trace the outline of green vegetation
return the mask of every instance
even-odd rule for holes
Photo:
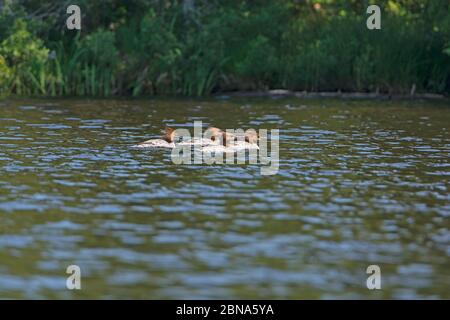
[[[8,1],[0,9],[0,94],[60,96],[161,95],[201,96],[216,92],[281,88],[312,91],[352,91],[409,92],[413,86],[423,92],[450,93],[450,5],[448,0],[361,1],[317,0],[246,1],[242,0],[220,1],[154,1],[134,0],[76,1],[82,12],[82,31],[67,30],[65,26],[67,3],[62,1],[35,0]],[[382,30],[368,30],[366,26],[366,8],[371,3],[375,3],[382,8]]]

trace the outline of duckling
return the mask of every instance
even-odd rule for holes
[[[207,127],[206,132],[207,136],[210,136],[211,141],[219,141],[221,138],[221,142],[223,146],[227,146],[231,144],[231,142],[235,140],[235,136],[232,134],[215,127]]]
[[[206,135],[209,136],[210,136],[211,141],[215,141],[220,138],[223,134],[223,132],[221,129],[214,127],[208,127],[205,132]]]

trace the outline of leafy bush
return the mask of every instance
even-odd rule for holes
[[[44,45],[42,40],[33,36],[27,29],[24,21],[19,19],[15,21],[11,35],[1,42],[0,47],[0,53],[4,58],[11,71],[12,77],[12,90],[19,94],[27,94],[38,93],[36,88],[42,89],[43,82],[42,77],[42,73],[45,68],[48,55],[48,50]]]
[[[59,12],[47,12],[39,8],[53,8],[52,0],[31,1],[7,2],[0,13],[0,62],[0,91],[17,94],[102,96],[117,95],[157,95],[176,94],[199,96],[225,90],[255,90],[277,88],[314,91],[322,90],[408,92],[414,84],[418,90],[445,93],[450,93],[450,5],[447,0],[380,1],[382,12],[382,29],[370,31],[366,28],[365,4],[360,1],[317,0],[313,2],[288,0],[274,1],[264,0],[256,2],[237,0],[222,2],[179,2],[134,0],[129,2],[108,1],[108,6],[85,0],[79,2],[83,12],[90,12],[84,19],[82,32],[55,28],[62,23]],[[49,19],[40,19],[38,15],[46,15]]]
[[[0,94],[3,93],[8,93],[9,91],[11,79],[12,77],[11,70],[7,65],[5,59],[0,54]]]

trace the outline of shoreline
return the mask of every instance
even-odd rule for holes
[[[123,99],[139,100],[140,99],[153,99],[157,98],[166,99],[195,99],[214,98],[218,99],[239,98],[289,98],[322,99],[322,98],[358,100],[423,100],[436,100],[443,101],[450,100],[450,95],[433,93],[424,93],[404,94],[396,93],[390,94],[386,93],[366,92],[312,91],[294,91],[282,89],[275,89],[263,91],[226,91],[211,93],[210,95],[200,96],[166,95],[144,95],[135,97],[126,95],[94,96],[84,95],[86,96],[52,96],[40,95],[32,96],[10,94],[12,95],[0,95],[0,101],[22,99],[47,99],[51,100],[56,99],[90,99],[94,100]]]
[[[246,91],[226,92],[214,94],[212,96],[249,97],[286,97],[309,98],[331,98],[354,99],[392,100],[414,100],[418,99],[437,100],[443,100],[450,99],[450,97],[443,94],[429,93],[402,94],[396,93],[392,94],[371,92],[339,92],[319,91],[315,92],[301,91],[293,91],[282,89],[273,89],[275,90],[259,91]]]

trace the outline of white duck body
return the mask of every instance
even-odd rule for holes
[[[205,146],[202,149],[203,152],[232,153],[243,150],[259,150],[259,146],[256,144],[250,143],[243,141],[236,141],[231,144],[227,146],[223,146],[222,144],[217,144]]]
[[[197,138],[196,137],[189,139],[180,141],[180,142],[175,143],[178,145],[194,145],[209,146],[218,145],[219,143],[219,141],[214,141],[210,139],[204,138]]]
[[[209,139],[197,138],[191,138],[193,139],[184,140],[176,143],[172,142],[167,142],[166,140],[162,139],[151,139],[138,144],[133,146],[135,148],[168,148],[172,149],[177,145],[199,145],[203,146],[214,145],[218,144],[218,142],[215,142]]]
[[[175,144],[172,142],[167,142],[166,140],[160,139],[151,139],[133,146],[135,148],[169,148],[171,149],[175,147]]]

